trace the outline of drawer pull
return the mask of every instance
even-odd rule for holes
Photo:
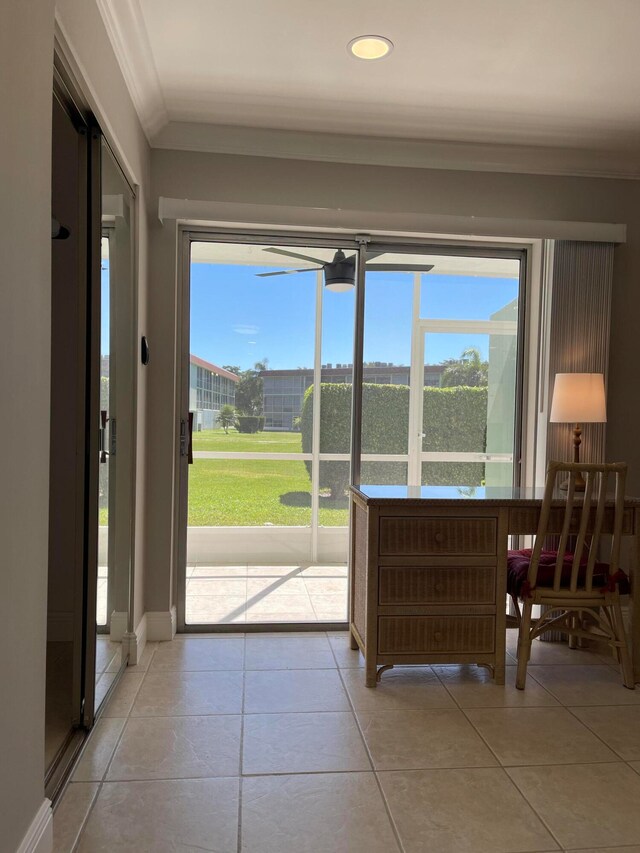
[[[433,636],[435,641],[441,641],[443,637],[442,632],[439,631],[435,631]]]
[[[437,543],[442,543],[444,540],[444,534],[441,532],[436,532],[434,536],[434,541]]]
[[[439,593],[443,591],[444,589],[444,584],[440,582],[439,582],[434,585],[434,590]]]

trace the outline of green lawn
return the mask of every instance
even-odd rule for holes
[[[277,452],[302,452],[301,443],[301,432],[261,432],[253,434],[241,434],[231,428],[227,435],[223,430],[209,430],[193,433],[193,451],[264,452],[272,453]]]
[[[261,526],[265,525],[308,526],[311,521],[310,479],[303,461],[216,460],[195,458],[189,469],[189,510],[188,525],[193,526]],[[208,431],[194,434],[194,451],[201,450],[260,452],[301,452],[301,438],[299,433],[261,433],[245,435],[232,431],[227,435],[222,431]],[[347,499],[331,502],[327,496],[321,496],[320,523],[325,526],[342,526],[348,523]]]

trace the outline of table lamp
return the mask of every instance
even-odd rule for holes
[[[574,423],[573,437],[574,451],[573,463],[579,463],[579,450],[581,442],[581,423],[606,422],[606,405],[603,373],[557,373],[555,379],[550,417],[550,423]],[[585,490],[585,479],[578,473],[575,484],[575,490]],[[561,488],[567,488],[567,484],[563,484]]]

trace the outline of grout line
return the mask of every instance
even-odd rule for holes
[[[335,660],[338,674],[344,691],[347,697],[356,728],[359,734],[369,762],[373,776],[381,798],[398,848],[401,853],[405,853],[405,849],[402,843],[399,831],[377,774],[372,755],[358,719],[354,705],[348,690],[334,650],[333,645],[329,642],[330,647]]]
[[[98,785],[86,814],[82,821],[76,837],[76,839],[71,849],[70,853],[74,853],[74,851],[78,850],[81,839],[87,824],[96,804],[102,788],[102,782],[99,782]]]
[[[237,853],[241,853],[242,841],[242,809],[243,787],[243,771],[244,749],[245,719],[246,674],[246,636],[243,645],[243,674],[242,685],[241,708],[240,735],[238,776],[239,774],[238,793],[237,837]]]

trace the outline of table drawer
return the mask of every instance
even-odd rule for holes
[[[495,576],[496,570],[494,566],[440,567],[408,567],[382,566],[379,571],[379,605],[386,605],[464,603],[491,604],[495,602]]]
[[[484,556],[496,554],[497,519],[492,517],[407,517],[381,516],[379,527],[379,554],[384,555],[402,556],[419,555],[475,555]]]
[[[494,616],[379,616],[378,629],[378,654],[398,654],[472,653],[493,653],[495,649],[495,621]]]

